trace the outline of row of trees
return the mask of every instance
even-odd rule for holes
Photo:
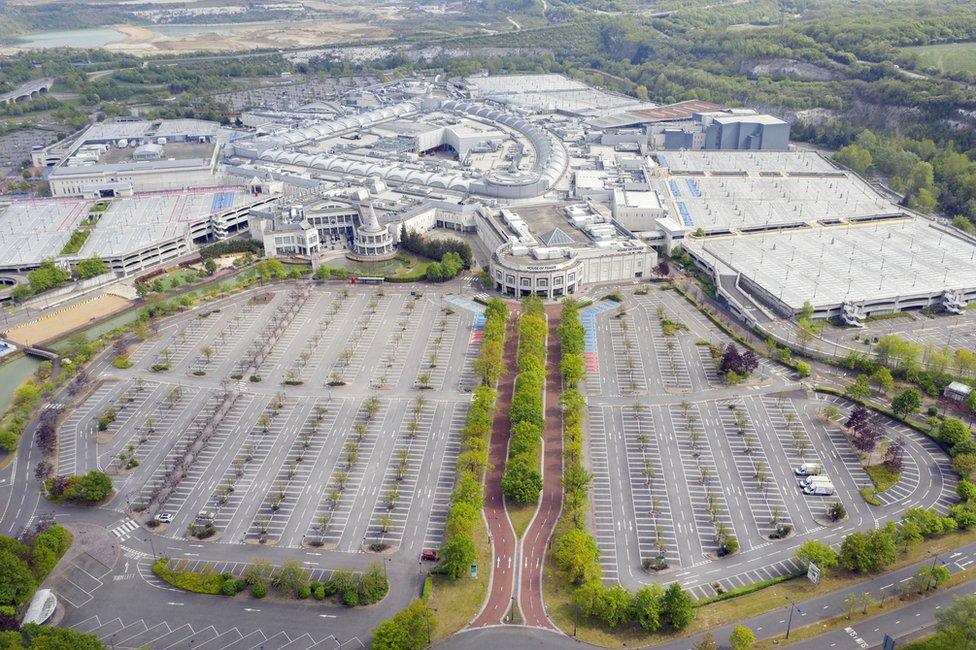
[[[891,521],[881,528],[865,531],[855,531],[845,536],[838,552],[823,542],[810,539],[800,545],[794,557],[804,567],[813,562],[825,573],[839,567],[854,574],[878,573],[895,563],[900,556],[916,549],[925,542],[959,530],[970,530],[976,527],[976,485],[963,479],[956,489],[961,502],[951,508],[946,516],[934,510],[917,507],[907,510],[897,525]]]
[[[442,557],[440,571],[452,578],[461,578],[476,557],[474,537],[483,506],[483,478],[488,462],[488,448],[497,394],[493,386],[503,370],[502,358],[508,310],[504,302],[493,298],[487,306],[482,349],[476,364],[484,383],[475,389],[461,438],[461,449],[456,463],[457,477],[451,500],[451,505],[445,526],[445,542],[440,552]]]
[[[520,318],[518,326],[519,344],[517,359],[518,374],[515,379],[513,398],[510,408],[511,434],[506,465],[502,480],[502,489],[506,497],[519,504],[533,503],[537,500],[543,484],[540,470],[541,438],[544,424],[543,395],[545,376],[547,325],[542,302],[538,297],[528,297],[523,302],[524,312]]]
[[[976,352],[963,348],[938,347],[931,343],[923,345],[903,339],[896,335],[891,334],[880,337],[874,347],[875,357],[855,351],[850,352],[841,362],[844,367],[857,371],[873,379],[881,368],[887,368],[893,377],[902,379],[917,386],[928,395],[938,398],[947,384],[954,380],[971,381],[976,375]],[[887,389],[879,383],[883,390]]]
[[[694,605],[691,596],[675,582],[666,589],[656,584],[643,587],[632,594],[620,585],[607,586],[603,583],[598,548],[595,540],[585,528],[585,513],[588,506],[588,493],[591,477],[583,465],[583,424],[586,412],[586,400],[577,388],[585,373],[581,368],[584,351],[585,331],[580,320],[578,303],[571,300],[565,304],[558,330],[563,359],[562,372],[564,391],[562,396],[564,451],[563,479],[564,505],[559,529],[566,530],[553,542],[553,556],[565,579],[576,587],[573,598],[575,604],[584,615],[597,619],[612,628],[628,623],[635,624],[648,632],[664,628],[683,629],[694,619]]]

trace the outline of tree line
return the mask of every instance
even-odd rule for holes
[[[542,433],[545,423],[543,409],[543,393],[545,378],[547,327],[542,301],[537,297],[530,297],[523,300],[523,313],[519,319],[518,328],[519,344],[516,362],[518,368],[510,411],[511,428],[507,460],[502,480],[502,489],[506,497],[519,505],[537,502],[543,483],[540,468]]]

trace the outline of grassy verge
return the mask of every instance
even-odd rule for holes
[[[877,492],[875,488],[866,487],[860,489],[859,492],[865,502],[872,506],[878,506],[882,505],[880,500],[877,497]]]
[[[900,470],[893,471],[889,469],[883,463],[879,464],[865,466],[864,468],[874,484],[875,493],[880,493],[886,491],[896,484],[900,477]]]
[[[833,617],[821,622],[793,629],[790,636],[790,643],[797,642],[815,637],[842,627],[847,627],[889,611],[896,610],[916,602],[973,579],[976,575],[976,569],[970,569],[953,575],[941,588],[933,590],[922,596],[908,600],[902,600],[896,597],[886,598],[883,603],[872,605],[865,609],[856,607],[849,618],[846,614]],[[779,646],[783,635],[778,635],[758,642],[752,647],[758,649],[771,649]]]
[[[475,541],[477,554],[478,578],[462,577],[455,580],[442,576],[433,576],[433,587],[428,605],[434,609],[434,619],[436,623],[433,641],[436,642],[453,634],[465,626],[479,611],[487,595],[489,578],[491,571],[491,552],[487,540],[488,534],[483,520],[479,517],[478,524],[475,533]]]
[[[940,633],[935,633],[920,638],[907,644],[898,646],[902,650],[945,650],[952,647],[952,640]]]
[[[506,508],[517,538],[521,539],[537,509],[538,504],[516,504],[506,503]]]
[[[713,628],[738,622],[783,607],[787,597],[802,605],[803,601],[874,579],[878,574],[863,575],[836,570],[822,576],[820,586],[814,586],[804,577],[790,579],[750,593],[697,607],[695,621],[680,634],[690,636]],[[580,617],[576,625],[577,640],[595,645],[613,648],[660,643],[675,639],[674,635],[646,633],[636,626],[622,626],[612,630],[598,621]],[[551,616],[556,625],[569,635],[573,636],[575,607],[572,602],[573,588],[563,579],[550,554],[547,555],[543,583],[544,596]],[[885,571],[893,571],[928,558],[932,553],[941,554],[963,545],[976,541],[976,529],[929,540],[901,557]],[[964,580],[959,573],[953,576],[946,586],[950,587]],[[565,532],[561,522],[556,531],[556,537]],[[660,580],[666,581],[669,575],[663,575]]]

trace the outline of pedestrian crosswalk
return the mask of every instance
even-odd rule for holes
[[[118,539],[123,540],[128,539],[135,530],[139,528],[139,524],[130,518],[125,519],[125,520],[109,529]]]

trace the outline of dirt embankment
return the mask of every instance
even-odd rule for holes
[[[228,31],[223,28],[209,33],[204,26],[201,32],[177,36],[170,36],[154,31],[150,28],[125,24],[113,27],[127,36],[124,41],[104,46],[108,50],[138,54],[181,53],[204,51],[220,52],[259,49],[286,49],[307,47],[359,40],[382,38],[389,36],[390,30],[364,23],[321,20],[243,24],[233,27]]]

